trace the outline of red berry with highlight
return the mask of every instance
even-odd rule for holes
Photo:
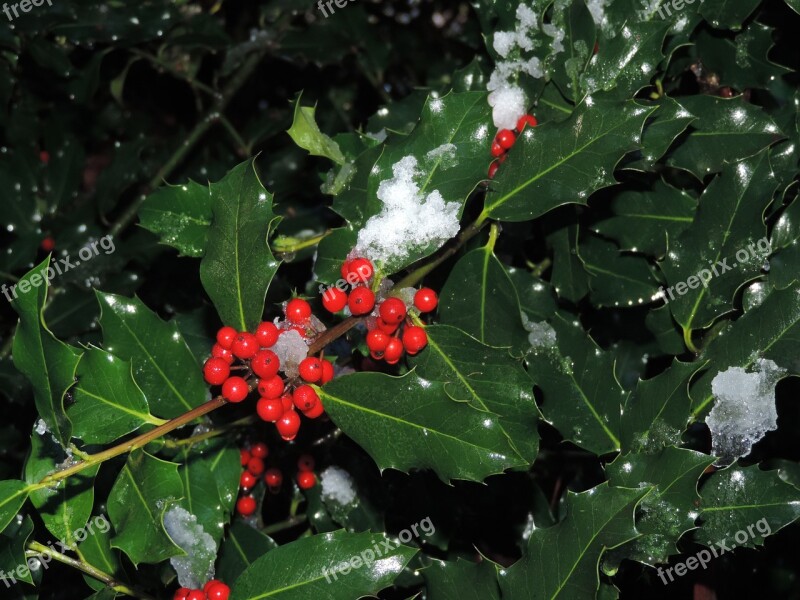
[[[261,442],[259,442],[251,446],[250,450],[251,456],[263,459],[267,457],[269,452],[268,446]]]
[[[298,409],[302,411],[307,411],[312,409],[315,405],[319,403],[319,397],[312,387],[307,385],[301,385],[294,390],[293,395],[293,402]]]
[[[351,291],[348,301],[348,305],[352,315],[359,316],[371,313],[375,304],[375,295],[369,288],[363,287],[359,287]]]
[[[322,402],[320,400],[315,406],[308,410],[302,411],[304,415],[308,418],[312,419],[316,419],[324,413],[324,407]]]
[[[344,277],[350,282],[355,279],[356,282],[366,283],[371,278],[374,273],[374,268],[371,262],[365,258],[355,258],[349,262],[347,276]]]
[[[203,587],[202,591],[206,593],[207,593],[210,586],[216,583],[220,582],[220,580],[214,579],[207,581],[206,583]]]
[[[228,326],[224,326],[217,331],[216,338],[217,342],[219,345],[227,350],[230,350],[235,339],[238,333],[233,327]]]
[[[299,298],[294,298],[287,303],[285,311],[287,320],[295,324],[301,324],[307,322],[311,315],[311,308],[309,304],[306,300]]]
[[[347,304],[348,296],[346,292],[336,287],[329,287],[322,295],[322,303],[325,309],[332,313],[340,312]]]
[[[432,312],[438,306],[438,297],[435,291],[429,288],[421,288],[415,293],[414,302],[415,307],[422,313]]]
[[[526,114],[519,118],[517,124],[516,128],[518,132],[522,132],[526,126],[537,127],[538,123],[537,119],[532,115]]]
[[[498,157],[505,153],[506,150],[495,140],[492,143],[490,152],[493,157]]]
[[[311,383],[316,383],[322,378],[322,365],[320,359],[313,357],[307,357],[300,362],[299,367],[299,376],[305,381]]]
[[[273,351],[266,349],[261,349],[252,358],[250,365],[252,370],[259,378],[266,379],[275,377],[280,367],[280,362],[278,357]]]
[[[404,350],[403,344],[398,338],[392,338],[389,342],[384,352],[384,358],[387,362],[394,361],[389,364],[393,364],[397,361],[402,357]]]
[[[253,514],[256,510],[257,504],[255,499],[251,496],[244,496],[239,498],[236,505],[237,511],[243,516],[249,516]]]
[[[276,468],[271,468],[266,471],[264,476],[264,480],[268,487],[273,488],[279,487],[282,483],[282,474],[280,470]]]
[[[181,587],[174,593],[173,600],[185,600],[191,591],[189,588]]]
[[[212,385],[222,385],[228,378],[230,374],[230,366],[224,359],[211,357],[206,361],[203,368],[203,372],[206,382]]]
[[[186,595],[186,600],[207,600],[206,594],[201,590],[191,590],[187,596]]]
[[[274,323],[265,321],[260,323],[256,330],[255,335],[258,344],[263,348],[268,348],[272,346],[277,342],[279,335],[279,331],[277,327]]]
[[[217,581],[211,585],[207,585],[204,589],[207,596],[207,600],[228,600],[230,593],[230,587],[221,582]]]
[[[283,416],[277,421],[276,426],[277,429],[282,438],[286,441],[290,441],[295,438],[300,427],[301,421],[299,416],[293,409],[285,412]]]
[[[248,463],[246,469],[251,473],[256,476],[261,475],[264,471],[265,467],[262,459],[257,457],[252,457]]]
[[[224,360],[229,365],[233,363],[235,359],[231,351],[224,348],[216,342],[212,347],[211,352],[212,357],[216,358],[220,358]]]
[[[260,396],[265,399],[277,399],[283,394],[284,388],[284,381],[278,374],[272,377],[260,380],[258,384],[258,391]]]
[[[501,129],[497,134],[495,140],[503,149],[507,150],[511,148],[514,144],[516,140],[516,136],[511,130],[507,129]]]
[[[321,384],[325,384],[333,379],[335,374],[333,364],[329,361],[325,360],[321,360],[322,368],[322,375],[320,381]]]
[[[316,485],[316,477],[314,473],[310,471],[301,471],[297,476],[297,482],[300,489],[304,490],[308,490]]]
[[[254,335],[247,332],[238,333],[234,339],[231,346],[231,351],[233,355],[241,359],[249,359],[256,355],[259,349],[259,345]]]
[[[385,350],[391,338],[390,334],[378,328],[376,328],[368,332],[366,339],[367,346],[370,352],[381,353]]]
[[[275,422],[280,419],[284,412],[283,404],[280,398],[270,398],[262,397],[257,401],[256,408],[257,413],[262,420],[269,422]]]
[[[240,487],[244,489],[250,489],[256,485],[257,481],[257,477],[248,471],[244,471],[240,477]]]
[[[495,176],[499,168],[500,164],[499,160],[494,160],[490,165],[488,171],[488,178],[492,180]]]
[[[313,471],[315,464],[314,458],[308,454],[304,454],[299,457],[297,464],[299,471]]]
[[[249,393],[248,383],[243,378],[236,376],[231,376],[222,385],[222,396],[229,401],[235,403],[243,401]]]
[[[407,326],[404,331],[402,337],[402,342],[406,352],[411,355],[416,354],[426,346],[428,342],[426,331],[422,327],[414,326]]]
[[[397,297],[389,297],[381,303],[379,310],[380,316],[383,321],[388,324],[400,324],[405,318],[407,313],[405,303]]]

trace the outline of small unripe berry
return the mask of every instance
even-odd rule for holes
[[[263,348],[268,348],[272,346],[276,343],[279,336],[279,329],[273,324],[275,323],[265,321],[260,323],[255,332],[255,336],[259,344]]]
[[[263,349],[258,351],[252,359],[250,363],[251,368],[258,377],[264,379],[275,377],[280,367],[279,357],[272,351],[267,349]]]
[[[322,378],[322,365],[320,359],[313,357],[307,357],[301,361],[298,368],[300,377],[305,381],[311,383],[316,383]]]
[[[259,349],[259,345],[254,335],[247,332],[244,332],[237,334],[232,343],[231,348],[233,355],[241,359],[249,359],[256,355]]]
[[[218,330],[216,337],[217,343],[226,350],[230,350],[233,343],[238,333],[233,327],[228,326],[224,326]]]
[[[374,268],[371,262],[365,258],[356,258],[348,262],[348,276],[344,277],[349,281],[354,279],[358,282],[365,283],[371,278],[374,273]]]
[[[282,474],[280,470],[276,468],[271,468],[266,471],[264,476],[264,480],[268,487],[273,488],[279,487],[282,483]]]
[[[248,383],[243,378],[236,376],[231,376],[222,385],[222,396],[229,401],[235,403],[243,401],[249,393]]]
[[[244,471],[240,477],[240,487],[246,490],[250,489],[256,485],[257,481],[257,477],[249,471]]]
[[[211,385],[221,385],[226,381],[230,374],[230,366],[224,359],[211,357],[204,363],[203,371],[204,377],[207,383]]]
[[[279,375],[275,375],[272,377],[264,379],[260,379],[258,386],[259,395],[263,398],[268,399],[276,399],[280,397],[284,390],[284,381]]]
[[[359,316],[369,314],[373,310],[375,303],[375,295],[369,288],[363,287],[358,287],[351,291],[348,301],[348,305],[352,315]]]
[[[313,388],[307,385],[301,385],[294,390],[293,395],[293,402],[298,409],[302,411],[307,411],[312,409],[319,401],[319,397]]]
[[[428,342],[427,335],[425,331],[422,327],[414,326],[405,327],[402,337],[402,342],[406,352],[411,355],[416,354],[426,346]]]
[[[256,408],[257,413],[262,420],[269,422],[275,422],[280,419],[284,412],[283,404],[280,398],[270,398],[262,397],[257,401]]]
[[[264,471],[265,466],[263,460],[257,457],[252,457],[247,465],[247,470],[254,475],[257,476],[261,475]]]
[[[276,423],[276,428],[284,441],[290,441],[295,438],[300,427],[301,422],[300,418],[294,410],[287,410],[284,414]]]
[[[516,140],[516,136],[511,130],[507,129],[501,129],[497,134],[495,140],[503,149],[507,150],[511,148],[514,144]]]
[[[348,294],[344,291],[336,287],[329,287],[322,295],[322,303],[325,309],[332,313],[340,312],[347,304],[348,298]]]
[[[217,358],[222,358],[229,366],[233,363],[235,359],[231,351],[224,348],[217,343],[212,346],[211,353],[212,357]]]
[[[306,300],[299,298],[294,298],[287,303],[285,311],[287,320],[296,324],[301,324],[307,322],[311,315],[311,308],[309,304]]]
[[[402,342],[396,338],[392,338],[389,342],[384,352],[384,358],[388,363],[393,364],[401,358],[404,350]]]
[[[379,308],[380,316],[384,323],[390,324],[399,324],[405,319],[407,311],[404,302],[398,298],[394,297],[389,297],[382,302]]]
[[[268,446],[262,442],[257,443],[252,445],[250,449],[251,456],[263,459],[267,457],[269,452]]]
[[[333,365],[330,361],[326,360],[321,360],[322,368],[322,375],[320,381],[323,385],[333,379],[335,374]]]
[[[303,490],[307,490],[313,487],[316,483],[316,477],[314,473],[310,471],[301,471],[297,476],[297,482],[299,487]]]
[[[243,516],[248,516],[252,515],[255,511],[257,506],[256,500],[251,496],[243,496],[238,499],[236,506],[239,513]]]
[[[435,291],[429,288],[421,288],[415,293],[414,302],[415,307],[422,313],[432,312],[438,306],[438,297]]]

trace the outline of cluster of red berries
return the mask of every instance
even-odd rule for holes
[[[366,341],[371,357],[377,360],[384,360],[389,364],[396,364],[405,352],[411,355],[415,355],[427,345],[428,339],[424,328],[412,324],[407,318],[408,312],[405,302],[397,297],[388,297],[378,307],[379,317],[375,320],[374,327],[368,327]],[[421,313],[434,311],[438,303],[438,298],[434,290],[427,288],[421,288],[414,295],[413,305]],[[401,326],[405,320],[404,325],[401,332]]]
[[[491,146],[491,154],[495,158],[490,165],[488,172],[488,176],[490,179],[494,177],[500,165],[504,162],[507,157],[507,153],[515,143],[518,135],[522,132],[527,125],[534,127],[539,123],[533,115],[527,114],[519,118],[515,130],[503,129],[499,130],[494,139]]]
[[[287,441],[295,438],[302,423],[295,409],[300,410],[306,417],[314,419],[322,415],[325,410],[315,390],[309,385],[294,386],[293,382],[287,382],[278,372],[282,368],[278,355],[270,349],[277,343],[280,335],[293,330],[305,338],[314,328],[311,324],[311,308],[307,301],[296,297],[285,304],[286,328],[280,329],[273,323],[265,321],[259,324],[255,333],[239,332],[228,326],[222,327],[216,334],[217,343],[212,347],[211,356],[204,365],[204,378],[210,385],[221,385],[221,395],[230,402],[241,402],[250,394],[249,383],[243,376],[231,375],[231,368],[252,372],[256,377],[256,387],[260,397],[256,405],[256,412],[262,420],[275,423],[280,436]],[[300,365],[300,375],[305,382],[325,384],[333,378],[334,370],[331,361],[308,357]],[[235,367],[231,367],[237,359],[241,363]]]
[[[354,258],[345,261],[342,265],[340,270],[342,277],[353,286],[349,294],[339,287],[333,286],[327,289],[322,295],[322,303],[325,308],[332,313],[340,312],[347,305],[352,315],[357,316],[367,315],[374,309],[376,298],[374,292],[366,285],[374,274],[374,266],[367,258]]]
[[[282,472],[276,468],[265,469],[264,459],[268,456],[269,452],[267,445],[260,442],[252,445],[249,449],[242,448],[240,452],[242,465],[244,469],[240,477],[240,486],[242,494],[237,501],[236,508],[241,516],[251,516],[257,509],[257,502],[251,491],[257,484],[262,475],[267,486],[272,493],[277,493],[282,483]]]
[[[297,483],[300,489],[307,490],[313,487],[318,482],[314,470],[315,462],[313,457],[309,454],[305,454],[300,456],[297,463],[298,471],[296,478]]]
[[[198,589],[193,590],[188,588],[182,587],[177,590],[173,596],[173,600],[228,600],[230,594],[230,590],[229,586],[218,580],[214,579],[207,582],[202,590]]]

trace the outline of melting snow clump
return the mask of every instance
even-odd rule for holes
[[[214,565],[217,553],[216,542],[204,529],[195,516],[179,506],[173,506],[164,515],[163,521],[165,530],[174,543],[186,552],[186,556],[177,556],[170,558],[170,562],[176,572],[180,586],[191,588],[201,588],[208,581],[214,577]]]
[[[326,499],[331,499],[342,505],[347,505],[353,502],[356,498],[356,494],[351,476],[344,470],[338,467],[332,466],[326,469],[322,472],[320,477],[322,489],[322,497]]]
[[[288,378],[297,377],[299,364],[308,354],[308,347],[305,341],[298,331],[294,330],[289,330],[280,334],[277,341],[271,349],[278,357],[282,369]]]
[[[529,332],[528,339],[532,349],[549,348],[555,347],[557,339],[555,330],[546,321],[537,322],[531,321],[524,312],[520,312],[524,329]]]
[[[457,165],[457,160],[456,156],[457,152],[457,146],[451,143],[447,143],[430,150],[426,155],[426,160],[431,162],[435,161],[439,161],[439,167],[444,170],[453,167]]]
[[[446,202],[438,190],[432,191],[424,197],[414,179],[421,175],[415,156],[406,156],[392,166],[393,177],[381,182],[376,195],[384,203],[381,212],[369,219],[358,234],[356,252],[378,262],[386,262],[407,257],[413,249],[433,245],[440,246],[459,232],[458,212],[461,205],[457,202]]]
[[[35,430],[38,435],[43,435],[48,431],[47,426],[43,419],[39,418],[35,424]]]
[[[777,429],[777,413],[775,405],[775,386],[787,372],[771,360],[759,359],[756,365],[756,371],[749,373],[739,367],[732,367],[717,374],[712,381],[712,393],[715,399],[715,404],[706,420],[712,435],[712,454],[718,456],[724,464],[729,464],[739,457],[743,457],[750,453],[752,445],[762,439],[766,432]]]

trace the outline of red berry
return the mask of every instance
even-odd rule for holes
[[[49,236],[41,240],[40,247],[44,252],[52,252],[55,248],[55,239]]]
[[[261,442],[259,442],[251,446],[250,450],[251,456],[264,459],[268,456],[269,452],[267,445]]]
[[[516,136],[511,130],[507,129],[501,129],[497,134],[495,140],[503,149],[507,150],[511,148],[514,144],[516,140]]]
[[[490,152],[493,157],[498,157],[505,153],[506,151],[495,139],[492,143]]]
[[[267,349],[263,349],[258,351],[252,359],[250,363],[251,368],[258,377],[264,379],[270,379],[276,375],[280,367],[280,362],[278,356],[272,351]]]
[[[207,600],[206,594],[201,590],[191,590],[187,596],[186,595],[186,600]]]
[[[435,291],[429,288],[421,288],[415,293],[414,302],[415,307],[422,313],[432,312],[438,306],[438,297]]]
[[[492,180],[495,176],[499,168],[500,164],[499,160],[494,160],[490,165],[488,171],[488,178]]]
[[[349,294],[348,305],[352,315],[357,316],[368,314],[373,310],[375,303],[375,295],[368,287],[357,287]]]
[[[322,415],[324,411],[324,407],[322,402],[320,401],[310,409],[302,412],[306,417],[311,419],[315,419]]]
[[[262,420],[270,422],[276,422],[285,413],[282,402],[279,398],[270,398],[262,397],[257,401],[256,408],[257,413]]]
[[[300,362],[299,367],[299,374],[302,379],[307,382],[312,383],[318,382],[322,376],[322,365],[320,359],[313,357],[307,357]]]
[[[276,468],[271,468],[266,471],[264,476],[264,480],[268,487],[272,488],[276,488],[280,486],[282,482],[282,474],[280,470]]]
[[[371,353],[383,353],[391,338],[391,335],[377,328],[368,332],[366,339],[367,346]]]
[[[537,119],[532,115],[526,114],[519,118],[517,124],[517,131],[521,133],[524,129],[526,125],[530,125],[532,127],[537,127],[538,123]]]
[[[336,287],[329,287],[322,295],[322,303],[325,309],[332,313],[340,312],[347,304],[348,296],[346,292]]]
[[[383,301],[380,306],[379,309],[380,316],[384,323],[391,324],[399,324],[406,318],[406,307],[404,302],[398,298],[394,297],[390,297]]]
[[[371,262],[365,258],[355,258],[349,262],[347,275],[345,277],[349,282],[364,283],[370,279],[374,273],[374,268]]]
[[[310,471],[303,471],[297,474],[297,482],[299,487],[303,490],[307,490],[313,487],[316,483],[316,477],[314,473]]]
[[[41,162],[46,165],[49,163],[50,157],[49,152],[42,150],[39,155],[40,159]]]
[[[233,327],[228,326],[224,326],[217,331],[216,338],[217,342],[223,349],[230,350],[235,339],[238,333]]]
[[[243,496],[238,499],[236,506],[239,513],[243,516],[248,516],[252,515],[255,511],[257,506],[255,498],[251,496]]]
[[[212,357],[219,358],[223,359],[229,365],[233,363],[235,359],[231,351],[224,348],[217,343],[212,346],[211,353]]]
[[[422,327],[414,326],[407,326],[404,331],[402,337],[402,343],[407,353],[413,355],[417,353],[427,345],[428,341],[426,332]]]
[[[173,600],[185,600],[191,591],[189,588],[181,587],[174,593]]]
[[[216,583],[220,582],[220,580],[214,579],[212,579],[207,582],[203,587],[203,592],[207,593],[210,586]]]
[[[277,429],[282,438],[286,441],[290,441],[295,438],[300,427],[301,422],[300,418],[295,411],[290,410],[285,412],[283,416],[277,421],[276,426]]]
[[[282,395],[280,399],[283,407],[284,412],[289,411],[294,411],[294,405],[291,393],[287,393]]]
[[[242,378],[238,376],[231,376],[222,385],[222,396],[229,401],[235,403],[243,401],[249,393],[248,383]]]
[[[341,277],[344,279],[347,279],[347,274],[349,273],[350,269],[350,265],[351,261],[349,260],[345,260],[342,264],[340,268]]]
[[[258,391],[260,396],[265,399],[276,399],[280,397],[284,390],[284,381],[278,374],[272,377],[260,380],[258,386]]]
[[[257,341],[262,348],[267,348],[272,346],[276,343],[279,336],[279,330],[272,322],[261,322],[257,328],[255,334]]]
[[[245,449],[241,449],[240,451],[240,455],[241,465],[244,466],[248,463],[251,457],[251,455],[249,451]]]
[[[320,381],[321,384],[325,384],[333,379],[335,374],[334,372],[334,368],[331,362],[326,360],[321,360],[322,368],[322,375]]]
[[[204,377],[207,383],[211,385],[221,385],[227,380],[230,374],[230,366],[224,359],[211,357],[204,363],[203,371]]]
[[[241,359],[249,359],[256,355],[259,349],[259,345],[254,335],[247,332],[238,333],[234,339],[231,346],[231,351],[233,355]]]
[[[263,460],[257,457],[252,457],[247,465],[247,470],[254,475],[257,476],[261,475],[264,471],[265,466]]]
[[[301,385],[294,390],[293,397],[293,402],[298,409],[302,411],[307,411],[312,409],[319,401],[319,397],[313,388],[307,385]]]
[[[391,364],[393,364],[401,358],[404,350],[402,342],[396,338],[391,338],[384,352],[384,359]]]
[[[230,587],[223,583],[218,581],[213,584],[204,588],[207,595],[207,600],[228,600],[230,593]]]
[[[287,303],[285,311],[287,320],[295,324],[301,324],[307,322],[311,315],[311,308],[309,304],[306,300],[299,298],[294,298]]]
[[[308,454],[304,454],[299,457],[297,465],[300,471],[313,471],[315,464],[314,458]]]
[[[251,488],[255,486],[257,482],[257,477],[248,471],[244,471],[240,477],[240,487],[246,490]]]
[[[396,331],[399,326],[400,325],[396,323],[392,324],[384,322],[380,317],[376,321],[376,325],[379,330],[387,334],[391,335]]]

